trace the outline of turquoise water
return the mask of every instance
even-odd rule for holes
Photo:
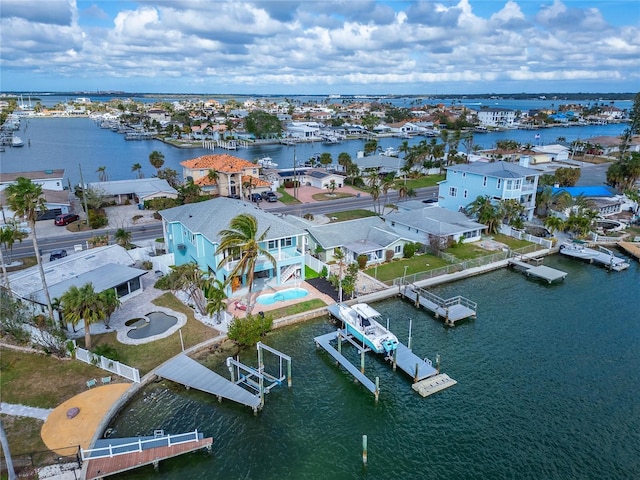
[[[256,300],[257,303],[265,305],[271,305],[280,301],[284,301],[302,298],[308,295],[308,291],[302,288],[294,288],[292,289],[287,289],[271,294],[264,294],[257,297]]]
[[[569,272],[563,284],[549,285],[505,269],[433,289],[440,297],[462,295],[478,303],[478,319],[449,328],[404,300],[392,299],[374,304],[390,320],[391,328],[405,344],[412,318],[413,350],[420,356],[441,356],[443,371],[459,382],[456,386],[424,399],[412,391],[410,380],[377,358],[367,358],[368,377],[380,376],[381,400],[376,404],[372,395],[359,385],[322,350],[316,350],[312,337],[334,329],[326,317],[271,333],[265,343],[293,357],[293,388],[277,387],[267,396],[264,411],[254,417],[250,409],[162,381],[145,389],[112,424],[115,436],[149,435],[157,427],[173,433],[197,428],[216,439],[212,455],[199,453],[161,463],[157,475],[150,467],[118,477],[129,479],[382,479],[391,478],[414,479],[623,479],[636,478],[640,467],[640,374],[640,269],[637,261],[625,272],[612,272],[571,259],[555,257],[545,259],[545,264]],[[368,467],[361,466],[362,434],[368,435]],[[254,348],[239,357],[245,364],[256,365]],[[207,365],[229,378],[225,366]],[[353,350],[342,349],[355,362],[359,362]]]

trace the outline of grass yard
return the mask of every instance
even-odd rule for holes
[[[178,331],[166,338],[139,345],[125,345],[117,341],[115,332],[107,334],[92,336],[93,348],[103,345],[108,345],[114,348],[118,353],[119,361],[139,369],[142,376],[161,363],[181,352],[181,343]],[[162,306],[187,315],[187,324],[181,328],[185,349],[189,348],[217,335],[217,332],[194,318],[192,310],[181,302],[172,293],[165,293],[152,302],[157,305]]]
[[[319,273],[310,268],[309,266],[305,265],[305,279],[310,279],[317,278],[319,277]]]
[[[432,187],[437,185],[441,181],[445,179],[445,175],[441,175],[430,175],[412,179],[408,178],[406,183],[408,188],[416,189],[419,188]]]
[[[465,260],[473,259],[479,257],[492,253],[472,243],[465,243],[463,244],[457,244],[445,250],[446,253],[453,255],[457,258],[464,261]]]
[[[408,267],[406,273],[408,275],[434,269],[440,268],[448,264],[445,260],[430,254],[416,255],[409,259],[403,259],[379,265],[376,272],[376,268],[372,267],[365,270],[365,273],[384,282],[404,276],[404,266]]]
[[[350,210],[338,212],[330,213],[326,214],[327,217],[331,219],[331,223],[368,217],[375,216],[377,215],[372,211],[364,209],[356,209],[354,210]]]
[[[290,194],[287,191],[284,187],[281,187],[276,190],[281,194],[281,196],[278,200],[284,204],[288,205],[297,204],[301,204],[302,202],[295,198]]]
[[[312,198],[317,201],[328,201],[352,197],[356,196],[354,194],[342,192],[334,192],[333,194],[329,192],[324,192],[320,193],[312,194]]]
[[[494,240],[506,244],[510,249],[515,250],[528,246],[533,245],[531,242],[524,240],[520,240],[513,237],[508,236],[501,234],[495,234],[490,237]]]
[[[94,366],[75,360],[58,358],[41,354],[24,353],[0,347],[0,369],[2,373],[0,380],[0,388],[3,402],[26,405],[43,408],[54,408],[64,401],[86,390],[86,381],[93,378],[100,378],[105,372]]]
[[[271,310],[267,314],[272,315],[274,320],[285,317],[291,315],[302,313],[323,307],[327,305],[325,302],[319,299],[314,299],[287,306],[279,309]]]

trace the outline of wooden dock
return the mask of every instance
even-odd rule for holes
[[[509,264],[519,270],[524,272],[527,276],[531,276],[545,280],[550,284],[555,281],[564,279],[567,275],[567,273],[553,268],[542,265],[534,266],[524,261],[513,258],[509,259]]]
[[[433,367],[431,362],[420,358],[411,351],[408,347],[399,342],[393,360],[397,366],[411,377],[415,383],[435,375],[439,372]]]
[[[205,438],[197,431],[184,434],[155,437],[141,437],[98,440],[94,449],[81,451],[85,464],[85,473],[83,477],[87,480],[100,479],[107,476],[117,474],[148,465],[153,465],[157,468],[160,460],[164,460],[180,455],[203,449],[210,451],[213,443],[213,437]]]
[[[231,381],[212,371],[185,355],[179,355],[170,360],[157,369],[155,373],[161,377],[183,385],[189,388],[194,388],[216,396],[220,399],[225,398],[250,407],[256,412],[262,407],[262,401],[260,395],[255,395]]]
[[[449,299],[444,299],[430,292],[423,288],[410,284],[406,284],[400,289],[403,296],[413,301],[416,307],[422,306],[433,313],[438,318],[443,317],[446,325],[454,326],[456,322],[469,318],[476,318],[477,304],[461,296],[453,297]]]
[[[618,241],[618,246],[624,250],[629,254],[633,256],[637,259],[640,260],[640,243],[636,242],[630,242],[620,241],[619,243]]]

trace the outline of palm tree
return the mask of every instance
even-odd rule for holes
[[[130,248],[132,235],[130,231],[128,231],[123,228],[118,228],[114,234],[114,238],[116,241],[116,243],[126,249]]]
[[[45,198],[42,195],[42,186],[34,183],[31,180],[24,177],[18,177],[15,182],[6,188],[7,204],[12,211],[17,215],[26,219],[31,229],[33,245],[47,304],[50,319],[53,319],[53,312],[49,290],[47,285],[37,240],[36,223],[39,214],[46,210]]]
[[[106,311],[100,297],[100,294],[96,293],[92,284],[88,283],[81,287],[73,286],[62,295],[60,299],[64,317],[67,321],[71,322],[74,327],[82,320],[84,322],[85,348],[91,350],[91,341],[90,326],[95,323],[106,317]]]
[[[153,150],[149,156],[149,161],[152,166],[158,171],[161,169],[164,164],[164,156],[161,152]]]
[[[15,242],[18,241],[21,243],[23,239],[27,237],[27,234],[19,230],[14,222],[0,228],[0,243],[8,255],[7,263],[5,263],[2,248],[0,248],[0,262],[2,266],[3,275],[8,293],[11,295],[10,283],[6,266],[12,263],[12,249]]]
[[[367,176],[367,182],[369,186],[371,196],[374,204],[374,212],[378,214],[379,206],[379,200],[381,191],[380,186],[380,178],[375,170],[371,170]]]
[[[106,328],[109,329],[109,322],[112,314],[119,308],[121,303],[116,291],[113,287],[109,289],[104,291],[99,294],[100,300],[103,306],[105,315],[104,322]]]
[[[96,171],[96,173],[98,173],[100,182],[106,182],[108,179],[108,175],[106,172],[106,166],[100,166]]]
[[[548,216],[544,221],[544,226],[550,230],[551,234],[553,234],[557,231],[562,231],[565,227],[565,223],[560,217],[554,216]]]
[[[241,214],[230,220],[229,228],[219,232],[221,240],[216,252],[217,255],[225,255],[218,265],[219,269],[233,262],[237,254],[241,257],[227,277],[225,285],[229,284],[234,277],[246,275],[248,289],[247,302],[249,314],[252,310],[251,297],[255,269],[259,256],[264,256],[276,269],[277,263],[274,257],[259,244],[266,239],[269,227],[258,237],[258,224],[255,216],[248,214]]]
[[[207,300],[206,310],[209,315],[215,317],[217,323],[220,323],[219,316],[220,312],[225,309],[226,305],[224,301],[227,297],[224,286],[217,278],[207,283],[205,290],[205,296]]]
[[[132,165],[132,169],[131,170],[132,172],[136,172],[136,178],[140,179],[144,177],[144,175],[142,171],[142,166],[140,163],[136,163]]]
[[[493,203],[490,197],[485,195],[486,196],[479,196],[467,207],[469,214],[476,216],[479,222],[488,226],[487,233],[497,233],[497,228],[501,221],[504,215],[500,206]]]

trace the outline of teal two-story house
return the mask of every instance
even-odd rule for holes
[[[265,211],[250,202],[222,197],[203,202],[188,204],[161,211],[165,244],[168,252],[173,254],[175,265],[179,265],[194,262],[204,271],[212,275],[222,282],[226,282],[230,273],[236,265],[236,261],[232,261],[219,268],[220,261],[229,253],[215,254],[221,240],[219,232],[229,228],[230,220],[243,213],[253,215],[257,220],[259,237],[268,229],[265,239],[260,245],[276,259],[276,267],[264,257],[259,257],[255,271],[255,280],[269,281],[270,286],[277,286],[293,280],[304,280],[305,253],[307,246],[307,233],[285,221],[278,216]],[[231,296],[233,291],[246,286],[246,278],[230,279],[227,295]]]
[[[439,206],[454,211],[459,211],[463,210],[480,196],[487,196],[495,201],[510,199],[516,199],[524,208],[525,216],[530,221],[533,217],[538,180],[542,172],[522,165],[501,161],[487,163],[482,161],[471,164],[452,165],[446,168],[446,179],[439,183]]]

